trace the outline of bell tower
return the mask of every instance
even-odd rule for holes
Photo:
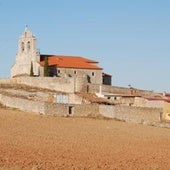
[[[28,76],[30,75],[31,63],[33,64],[33,72],[35,76],[38,76],[39,74],[39,68],[40,54],[38,50],[37,49],[37,42],[36,38],[31,32],[28,28],[29,27],[26,27],[23,33],[20,37],[18,43],[18,51],[16,56],[16,60],[14,64],[11,69],[11,77],[20,76]]]

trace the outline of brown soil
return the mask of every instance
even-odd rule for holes
[[[139,124],[127,123],[111,120],[80,118],[64,118],[45,116],[36,115],[32,113],[27,113],[15,110],[0,108],[0,170],[34,169],[35,170],[42,169],[46,170],[51,169],[74,169],[78,170],[87,169],[133,169],[151,169],[155,170],[160,169],[170,169],[170,129],[159,128],[140,125]]]

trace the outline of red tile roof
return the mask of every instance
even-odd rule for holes
[[[97,65],[99,63],[96,61],[85,58],[76,56],[71,56],[55,55],[41,55],[41,59],[40,64],[42,66],[44,66],[44,61],[45,57],[48,57],[48,60],[49,66],[55,66],[61,68],[70,68],[85,69],[89,69],[102,70],[102,68]]]

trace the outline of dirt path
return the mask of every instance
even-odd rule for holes
[[[36,115],[31,113],[25,113],[20,111],[0,108],[0,169],[8,169],[12,170],[25,169],[32,169],[36,170],[41,169],[47,170],[48,169],[74,169],[78,170],[87,169],[147,169],[151,169],[155,170],[160,169],[170,169],[170,130],[161,128],[151,127],[131,123],[127,123],[111,120],[102,120],[82,118],[62,118]]]

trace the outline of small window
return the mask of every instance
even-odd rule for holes
[[[60,70],[58,70],[58,73],[60,73]]]
[[[27,46],[28,50],[30,50],[30,41],[28,41]]]
[[[24,51],[24,41],[23,43],[22,41],[21,46],[22,51]]]
[[[74,74],[77,74],[77,71],[75,69]]]
[[[96,73],[92,72],[92,76],[96,75],[94,74]]]

